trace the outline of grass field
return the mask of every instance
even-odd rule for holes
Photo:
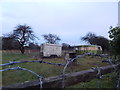
[[[19,64],[7,66],[2,67],[3,69],[12,67],[16,67],[19,66],[24,68],[29,69],[40,75],[44,77],[47,77],[59,75],[62,73],[63,68],[62,66],[58,66],[46,64],[34,63],[21,63],[23,64]],[[16,71],[12,70],[10,71],[6,71],[2,73],[2,82],[3,86],[6,85],[14,84],[16,83],[28,81],[33,80],[39,79],[36,76],[26,71]],[[91,67],[104,66],[109,64],[104,63],[100,62],[102,61],[102,58],[98,57],[84,56],[86,57],[81,58],[77,60],[77,64],[73,66],[71,67],[73,68],[68,67],[66,71],[66,73],[75,72],[83,70],[90,69]],[[38,59],[36,60],[41,60],[40,58],[36,58],[33,56],[37,55],[35,53],[31,54],[23,54],[25,55],[19,54],[9,54],[3,53],[2,58],[2,63],[9,63],[7,62],[12,61],[29,60],[33,60]],[[64,64],[66,63],[63,58],[54,58],[48,59],[50,58],[44,58],[43,61],[45,61],[57,63],[64,63]]]
[[[118,80],[118,76],[117,73],[111,73],[104,75],[99,81],[98,79],[94,79],[88,82],[82,82],[78,84],[68,87],[69,88],[82,88],[82,90],[87,90],[87,88],[98,88],[102,88],[102,90],[106,89],[105,90],[107,89],[105,88],[108,88],[107,90],[111,89],[109,90],[118,90],[116,88]],[[98,87],[98,86],[99,86],[100,87]]]

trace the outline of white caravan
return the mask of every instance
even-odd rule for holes
[[[41,44],[41,48],[40,51],[42,56],[44,57],[57,56],[59,57],[62,56],[62,45],[55,44],[51,44],[45,43],[46,44]]]

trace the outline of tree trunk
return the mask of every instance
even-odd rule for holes
[[[24,45],[24,43],[22,43],[17,40],[20,45],[20,48],[19,48],[21,52],[21,54],[24,54],[25,50]]]
[[[20,50],[23,55],[25,51],[24,46],[21,46],[20,49]]]

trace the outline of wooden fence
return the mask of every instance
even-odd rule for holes
[[[0,52],[7,54],[20,54],[22,52],[19,50],[1,50]],[[25,53],[28,54],[40,52],[41,51],[37,49],[33,50],[35,49],[31,50],[25,50]]]

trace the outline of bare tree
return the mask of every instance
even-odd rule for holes
[[[59,42],[61,40],[59,36],[52,34],[46,34],[42,35],[44,39],[46,42],[46,43],[55,44]]]
[[[32,30],[30,26],[24,25],[17,25],[17,27],[15,27],[15,29],[11,35],[9,36],[12,38],[13,38],[18,41],[18,42],[20,46],[19,48],[22,54],[24,54],[25,50],[25,46],[35,39],[36,38],[38,38],[34,36],[36,35],[34,35]]]

